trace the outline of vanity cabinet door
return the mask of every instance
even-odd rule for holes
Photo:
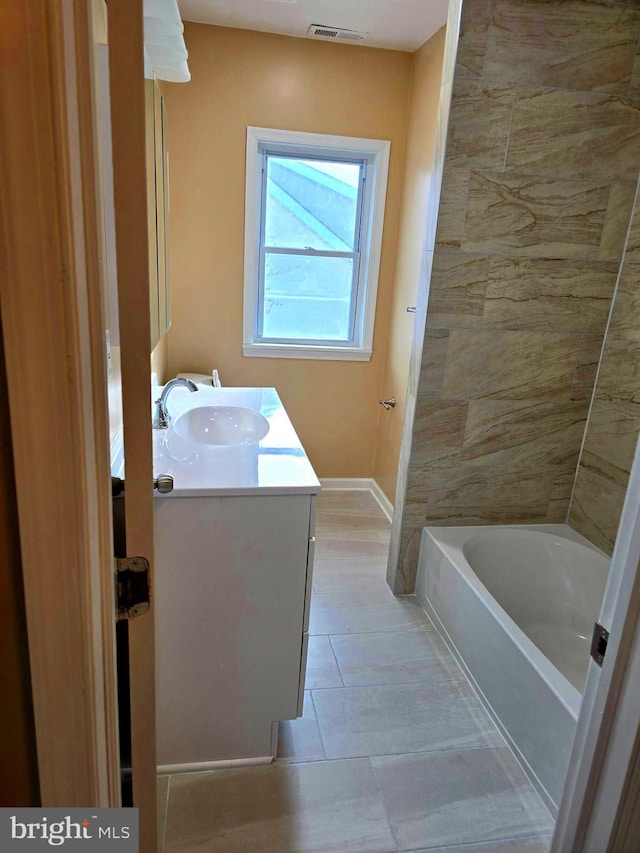
[[[157,497],[155,505],[156,557],[158,762],[167,771],[176,765],[272,755],[271,722],[297,717],[301,676],[312,495],[280,495],[263,497]]]

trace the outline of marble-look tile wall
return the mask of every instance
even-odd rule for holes
[[[411,429],[403,457],[409,461],[399,480],[399,502],[388,578],[397,593],[413,591],[421,528],[426,524],[448,525],[562,521],[566,519],[597,366],[632,207],[640,162],[640,64],[636,61],[640,24],[638,5],[621,0],[464,0],[452,90],[424,338]]]
[[[615,295],[588,422],[569,513],[569,523],[590,540],[608,553],[612,553],[640,429],[640,202],[637,200]]]

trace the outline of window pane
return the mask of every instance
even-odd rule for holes
[[[354,258],[324,257],[267,253],[265,259],[263,338],[306,339],[349,341],[353,270]]]
[[[362,168],[361,164],[316,160],[307,160],[285,157],[267,156],[267,180],[264,245],[281,248],[306,248],[341,251],[355,251],[358,190]]]

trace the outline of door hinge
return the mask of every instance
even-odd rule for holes
[[[149,562],[145,557],[135,556],[137,557],[115,558],[115,571],[117,614],[117,620],[131,619],[141,615],[148,611],[150,606],[150,571]]]
[[[590,654],[594,661],[600,666],[602,666],[608,643],[609,633],[601,624],[597,623],[594,626],[591,644],[591,649]]]

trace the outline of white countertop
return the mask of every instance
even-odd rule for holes
[[[174,490],[167,495],[158,495],[157,499],[191,496],[222,496],[289,494],[315,494],[320,492],[320,484],[282,404],[274,388],[215,388],[202,385],[196,393],[180,387],[174,389],[169,397],[168,410],[173,420],[185,410],[205,406],[236,406],[251,409],[263,415],[269,421],[269,432],[261,441],[244,445],[209,446],[184,440],[170,427],[165,430],[153,430],[154,476],[165,473],[174,476]],[[122,476],[122,465],[115,464],[113,473]]]

